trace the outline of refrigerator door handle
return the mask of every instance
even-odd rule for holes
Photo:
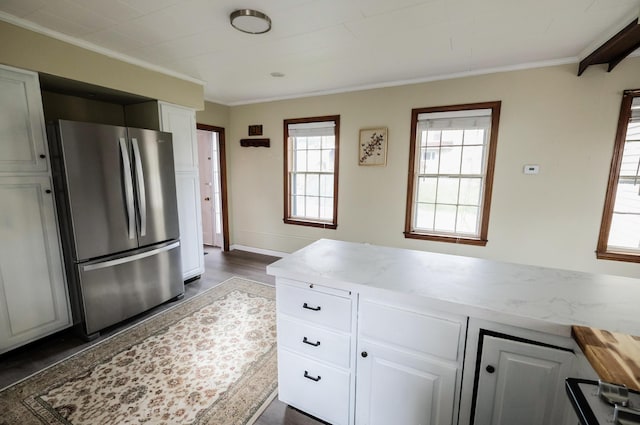
[[[136,177],[136,182],[140,220],[140,236],[146,236],[147,219],[146,196],[144,174],[138,142],[136,138],[132,138],[135,167]]]
[[[180,246],[180,242],[178,241],[165,246],[148,251],[137,254],[115,259],[95,263],[82,266],[82,271],[86,272],[110,267],[139,260],[143,258],[150,257],[166,251],[169,251]]]
[[[127,146],[127,142],[124,137],[120,137],[119,140],[120,151],[124,166],[123,176],[124,176],[125,197],[128,221],[128,235],[129,239],[133,239],[136,237],[135,230],[135,215],[134,208],[133,185],[131,173],[131,165]]]

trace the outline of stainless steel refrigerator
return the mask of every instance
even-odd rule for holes
[[[97,336],[100,330],[138,314],[173,298],[184,296],[181,268],[179,233],[172,141],[172,134],[150,130],[59,120],[48,128],[56,198],[75,322],[86,339]]]

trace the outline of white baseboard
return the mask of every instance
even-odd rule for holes
[[[285,257],[289,255],[288,253],[277,251],[259,248],[252,247],[241,245],[234,244],[230,246],[230,250],[238,250],[250,252],[259,254],[272,256],[279,257]]]

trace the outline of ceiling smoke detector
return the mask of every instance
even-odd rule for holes
[[[240,31],[250,34],[262,34],[268,32],[271,28],[271,20],[265,13],[250,9],[240,9],[230,13],[230,22],[233,27]]]

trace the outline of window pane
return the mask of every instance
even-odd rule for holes
[[[322,149],[334,149],[335,147],[335,137],[333,136],[323,136],[322,139]]]
[[[477,230],[479,219],[479,207],[460,206],[458,210],[456,226],[456,230],[458,233],[475,234]]]
[[[304,151],[296,151],[295,154],[295,162],[293,168],[294,171],[305,171],[307,170],[306,159],[306,151],[302,150]]]
[[[297,137],[293,139],[295,140],[294,149],[297,150],[305,150],[307,147],[307,138],[305,137]]]
[[[461,145],[462,143],[464,130],[446,130],[442,132],[442,145],[448,146],[455,145]]]
[[[334,170],[334,165],[335,159],[334,152],[336,152],[332,149],[333,150],[323,150],[321,151],[322,159],[322,164],[321,171],[326,172],[333,172]]]
[[[416,229],[433,230],[435,204],[428,204],[418,203],[416,207],[416,211],[415,226]]]
[[[422,141],[421,146],[434,146],[439,147],[441,143],[441,139],[442,133],[441,131],[430,130],[428,131],[422,131]]]
[[[434,230],[444,232],[455,232],[456,216],[457,206],[445,205],[437,204],[435,214],[435,223]]]
[[[306,196],[312,196],[316,197],[320,195],[320,179],[318,174],[308,174],[306,177]]]
[[[608,246],[611,247],[631,249],[635,250],[640,248],[640,215],[624,214],[613,213],[608,242]]]
[[[319,218],[319,198],[314,196],[307,196],[306,199],[306,212],[305,216],[311,218]]]
[[[481,174],[483,166],[483,153],[484,149],[483,146],[467,146],[463,147],[461,174]]]
[[[480,178],[461,178],[460,181],[460,187],[459,204],[467,205],[471,205],[480,206],[480,201],[481,187],[482,181]]]
[[[324,197],[320,198],[320,218],[323,219],[331,219],[333,215],[333,198],[327,198]]]
[[[626,141],[624,148],[623,157],[621,167],[620,175],[625,176],[634,176],[638,175],[638,170],[640,163],[640,141]]]
[[[457,204],[458,198],[459,178],[442,177],[438,178],[437,199],[437,204]]]
[[[320,175],[320,196],[327,197],[333,197],[334,181],[333,175]]]
[[[320,149],[321,147],[321,142],[322,137],[318,136],[314,136],[316,137],[308,137],[307,140],[307,149]]]
[[[462,149],[462,147],[442,147],[440,151],[440,162],[439,173],[444,174],[459,174],[460,170],[460,164]]]
[[[439,149],[428,148],[422,148],[420,151],[420,159],[419,172],[422,174],[437,174],[439,165]]]
[[[485,129],[471,129],[469,130],[465,130],[464,135],[464,145],[475,145],[484,144],[485,140],[484,141]]]
[[[299,217],[304,217],[305,215],[305,201],[304,196],[293,196],[292,199],[292,216]]]
[[[316,172],[317,171],[321,171],[321,150],[307,150],[307,170]]]
[[[304,195],[305,191],[305,178],[304,174],[292,174],[291,176],[292,182],[291,186],[292,194],[293,195]]]
[[[417,194],[417,202],[422,203],[435,203],[436,199],[437,178],[419,177],[417,183],[418,187]]]

